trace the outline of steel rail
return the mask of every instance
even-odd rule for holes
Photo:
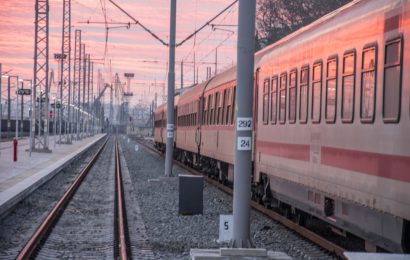
[[[123,186],[122,179],[121,162],[119,148],[118,140],[116,140],[115,145],[115,161],[116,183],[116,203],[117,211],[116,209],[117,216],[115,216],[117,224],[118,247],[119,257],[123,260],[128,259],[127,250],[126,227],[126,217],[124,201],[123,194]]]
[[[338,245],[326,239],[304,227],[299,225],[276,212],[267,208],[260,204],[252,200],[251,201],[251,207],[272,219],[276,221],[290,229],[317,245],[343,259],[347,259],[344,253],[346,250]],[[174,160],[175,163],[186,170],[195,175],[203,176],[205,181],[213,185],[224,192],[230,195],[233,195],[233,189],[228,187],[192,168],[176,160]],[[139,139],[133,139],[148,149],[162,156],[162,154],[154,148]]]
[[[104,149],[110,137],[107,137],[103,144],[87,165],[81,172],[48,214],[47,216],[37,229],[30,239],[24,247],[20,252],[16,259],[30,259],[34,257],[34,254],[39,248],[41,244],[50,232],[55,223],[63,209],[69,202],[89,171],[93,166],[97,160]]]

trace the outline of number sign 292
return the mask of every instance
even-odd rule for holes
[[[237,130],[239,131],[243,131],[252,130],[252,118],[239,117],[237,121]]]

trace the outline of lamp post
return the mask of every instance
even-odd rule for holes
[[[30,104],[29,109],[30,125],[29,129],[30,133],[29,138],[29,155],[31,158],[32,148],[32,141],[33,135],[32,126],[33,128],[32,119],[33,99],[33,93],[30,93]],[[32,87],[32,80],[30,79],[23,80],[29,82],[29,86],[31,90]]]

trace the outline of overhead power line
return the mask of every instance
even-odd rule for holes
[[[207,26],[209,26],[211,23],[212,22],[222,14],[230,8],[236,3],[239,1],[237,0],[236,0],[233,2],[228,6],[220,12],[198,29],[193,32],[192,34],[187,37],[182,41],[176,45],[177,47],[180,46],[190,39]]]
[[[112,0],[109,0],[110,2],[126,15],[135,22],[136,25],[138,25],[152,36],[163,44],[163,45],[168,46],[169,44],[164,41],[158,36],[150,30],[140,22],[127,12],[116,3]]]

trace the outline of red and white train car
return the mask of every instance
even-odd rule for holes
[[[166,150],[163,150],[166,144],[166,104],[163,104],[156,108],[154,112],[154,138],[155,146],[159,149],[164,151]]]
[[[254,180],[268,179],[273,196],[271,203],[281,201],[326,220],[336,226],[365,238],[370,243],[395,251],[410,250],[410,72],[410,2],[399,0],[363,0],[353,2],[326,16],[269,47],[259,64],[258,117],[255,157],[255,171]]]
[[[339,228],[364,238],[368,247],[378,246],[394,252],[410,252],[410,29],[410,0],[356,0],[260,51],[255,56],[254,120],[253,143],[253,196],[273,207],[278,207],[291,216],[302,219],[309,213]],[[236,68],[233,68],[181,94],[178,108],[177,133],[176,146],[178,157],[222,181],[233,180]],[[164,134],[164,130],[155,129],[156,141],[160,142],[160,133]],[[160,115],[164,108],[159,108],[156,113],[156,120],[165,120]]]

